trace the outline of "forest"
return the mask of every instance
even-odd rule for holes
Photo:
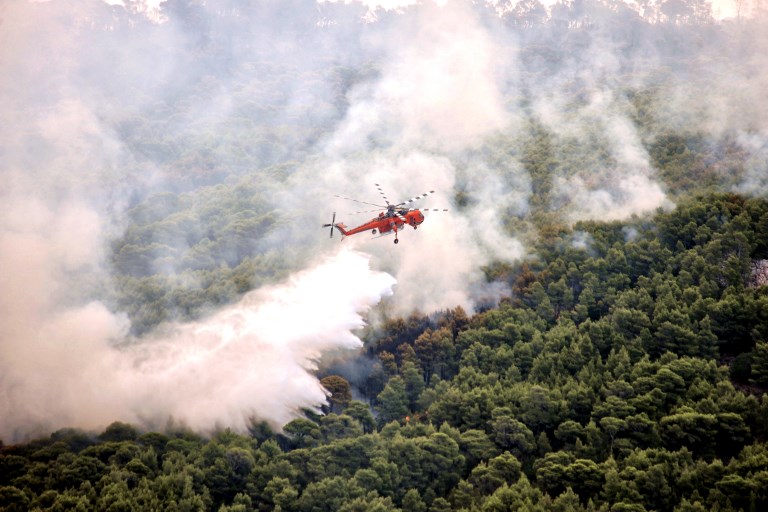
[[[0,496],[5,510],[348,510],[676,510],[760,510],[768,505],[768,399],[768,287],[754,283],[754,262],[768,258],[768,201],[729,194],[711,194],[682,201],[674,211],[627,223],[583,222],[555,234],[540,247],[540,259],[507,267],[495,278],[510,280],[514,294],[498,306],[470,316],[460,308],[390,320],[367,331],[365,356],[373,361],[369,374],[356,383],[330,372],[321,381],[332,394],[323,415],[310,412],[277,430],[255,419],[246,435],[224,428],[207,437],[171,423],[162,433],[115,421],[98,435],[69,427],[32,442],[2,447]],[[567,242],[577,230],[590,238],[588,250]],[[362,400],[352,400],[351,385],[360,390]]]
[[[27,37],[28,53],[44,55],[46,66],[0,63],[21,78],[0,88],[14,119],[35,118],[0,148],[9,162],[28,168],[36,187],[57,198],[96,188],[90,203],[112,221],[98,241],[106,247],[99,270],[68,267],[78,285],[51,287],[71,303],[95,296],[129,322],[122,344],[135,343],[174,322],[198,321],[256,289],[279,282],[331,250],[314,195],[342,192],[324,171],[338,155],[358,165],[365,154],[389,157],[413,148],[448,162],[455,178],[449,188],[453,219],[475,216],[478,205],[494,211],[498,232],[526,248],[516,255],[466,237],[487,256],[477,263],[481,289],[505,291],[472,304],[403,312],[394,308],[400,289],[370,313],[358,352],[321,357],[314,372],[330,398],[318,409],[303,409],[284,425],[254,414],[244,432],[224,424],[203,433],[171,417],[161,427],[117,420],[96,431],[76,424],[50,432],[0,440],[0,510],[15,511],[443,511],[756,511],[768,509],[768,149],[764,94],[767,14],[757,7],[738,20],[720,21],[707,1],[464,2],[462,23],[487,30],[507,53],[493,55],[494,63],[515,62],[500,81],[499,98],[512,117],[489,131],[456,132],[472,143],[413,137],[378,125],[353,145],[339,151],[340,127],[354,116],[364,94],[391,74],[386,55],[393,34],[424,21],[429,1],[392,11],[343,2],[228,0],[215,7],[196,0],[168,0],[152,11],[136,0],[117,5],[85,0],[75,8],[58,0],[29,4],[23,22],[6,13],[18,35],[34,21],[68,29],[64,50],[55,36]],[[72,89],[97,113],[88,123],[108,128],[76,134],[72,154],[55,145],[37,116],[71,103]],[[0,392],[12,396],[14,381],[0,375]],[[9,227],[5,212],[0,217],[0,250]],[[361,180],[367,168],[349,172],[349,182]],[[490,206],[487,191],[476,181],[492,182]],[[448,237],[443,250],[461,252]],[[448,114],[438,122],[461,124]]]

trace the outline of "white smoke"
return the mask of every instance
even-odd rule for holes
[[[0,68],[7,79],[0,81],[0,109],[6,122],[0,125],[0,401],[0,438],[6,442],[28,438],[62,427],[101,428],[116,420],[161,426],[171,417],[203,431],[219,424],[243,430],[250,416],[281,426],[301,409],[317,407],[325,401],[325,392],[311,372],[316,358],[325,350],[360,346],[352,331],[362,326],[364,313],[383,296],[391,294],[394,278],[369,269],[369,256],[349,251],[331,251],[281,285],[254,291],[238,303],[194,324],[175,324],[142,339],[130,340],[127,317],[110,309],[109,238],[120,230],[120,218],[133,192],[155,186],[152,164],[125,144],[111,123],[123,107],[103,98],[115,78],[110,71],[89,65],[94,57],[77,27],[92,14],[100,15],[98,4],[82,2],[15,3],[1,7]],[[156,57],[137,51],[145,46],[130,31],[108,38],[122,66],[151,69]],[[144,71],[147,84],[164,83],[168,76]],[[151,90],[124,100],[152,104]],[[159,54],[178,44],[172,30]],[[210,109],[225,113],[229,105],[216,103]],[[206,112],[199,104],[192,104],[189,112]]]
[[[503,50],[471,12],[469,2],[452,2],[442,7],[432,2],[424,2],[415,12],[416,20],[403,20],[385,34],[386,40],[370,42],[382,46],[385,56],[380,79],[360,85],[349,94],[350,106],[345,119],[328,143],[327,151],[335,155],[367,148],[371,142],[393,146],[398,152],[416,147],[447,151],[459,151],[478,144],[484,136],[507,127],[510,121],[499,86],[505,78],[506,59],[500,62],[497,57]]]
[[[28,302],[15,297],[0,304],[2,317],[18,321],[3,324],[0,340],[0,436],[9,440],[68,426],[97,429],[117,420],[160,426],[171,418],[202,432],[221,425],[244,431],[250,418],[263,419],[279,427],[299,415],[302,408],[316,409],[326,401],[326,393],[312,372],[323,351],[356,348],[362,344],[353,332],[364,325],[363,315],[384,296],[390,295],[395,281],[390,275],[371,271],[368,256],[343,249],[306,270],[296,273],[286,283],[253,291],[238,302],[199,322],[168,326],[160,333],[123,347],[114,344],[127,334],[127,321],[96,302],[52,313],[50,304],[33,303],[42,296],[47,284],[38,273],[40,288],[27,288]],[[21,254],[42,253],[40,266],[28,261],[25,268],[34,272],[45,271],[46,264],[58,264],[61,259],[45,260],[55,244],[40,239],[27,241],[29,251]],[[21,244],[19,236],[2,238],[3,285],[10,277],[6,273],[20,270],[7,257],[20,252],[7,250],[8,243]]]
[[[735,188],[737,192],[750,195],[755,195],[764,197],[768,197],[768,129],[764,132],[760,133],[739,134],[739,144],[748,151],[749,155],[745,163],[745,173],[741,181]]]
[[[281,425],[296,417],[301,408],[317,408],[326,401],[326,393],[312,371],[323,352],[338,349],[353,349],[361,346],[361,342],[353,332],[364,325],[363,315],[384,296],[391,295],[395,280],[387,274],[371,271],[368,256],[349,250],[342,250],[313,267],[295,274],[285,283],[252,291],[236,304],[225,308],[204,321],[173,326],[170,332],[155,340],[147,340],[126,352],[135,363],[123,371],[144,393],[131,393],[132,407],[139,417],[149,410],[154,418],[164,413],[182,419],[195,429],[209,429],[218,423],[242,430],[247,426],[248,416],[254,416]]]
[[[589,186],[582,177],[576,176],[569,179],[558,179],[555,184],[558,193],[572,203],[570,218],[574,220],[602,220],[606,221],[621,220],[653,210],[659,207],[671,208],[672,204],[659,184],[643,174],[628,174],[623,176],[619,174],[611,178],[610,182],[603,184],[599,187]]]
[[[165,24],[139,23],[118,9],[91,1],[7,2],[0,7],[0,113],[0,282],[0,435],[14,437],[63,426],[98,427],[117,419],[156,423],[172,416],[202,430],[220,424],[243,429],[250,414],[281,424],[300,407],[314,407],[326,398],[311,370],[315,357],[326,349],[358,345],[353,333],[365,312],[399,282],[393,301],[398,314],[462,306],[467,310],[500,290],[484,282],[483,264],[522,257],[526,249],[509,226],[525,215],[533,198],[530,161],[551,181],[550,202],[542,207],[578,219],[620,219],[670,205],[645,148],[657,132],[698,127],[715,137],[731,132],[750,155],[739,191],[766,194],[765,37],[764,23],[754,23],[752,33],[734,24],[722,50],[670,62],[687,64],[659,93],[656,119],[640,133],[625,85],[653,86],[666,42],[638,40],[634,55],[614,30],[556,30],[538,43],[536,26],[526,33],[481,19],[478,2],[370,1],[363,2],[372,11],[405,9],[407,16],[388,15],[380,27],[341,26],[311,33],[318,48],[282,34],[296,20],[314,28],[316,6],[287,16],[276,2],[241,26],[226,8],[198,3],[193,17],[167,15]],[[155,184],[155,172],[175,181],[187,170],[213,176],[259,171],[253,163],[286,165],[259,175],[282,223],[259,243],[312,262],[284,284],[252,293],[238,303],[194,324],[176,324],[127,346],[128,320],[107,306],[107,243],[133,190],[140,201]],[[334,193],[381,205],[374,183],[380,183],[393,203],[435,189],[435,193],[413,207],[448,208],[450,212],[429,212],[421,228],[401,231],[399,244],[362,234],[331,244],[318,230],[333,212],[350,227],[366,221],[376,213],[349,216],[350,211],[376,209],[332,198]],[[521,155],[529,124],[538,123],[552,140],[552,154]],[[264,160],[236,156],[262,150],[269,154]],[[556,166],[563,161],[578,163],[565,170]],[[309,115],[313,123],[288,122]],[[322,125],[325,132],[300,133]],[[323,74],[338,64],[339,74]],[[106,18],[109,27],[91,25]]]
[[[425,220],[417,230],[405,226],[398,234],[400,244],[394,245],[394,233],[382,235],[365,232],[345,238],[342,242],[322,240],[326,246],[339,243],[373,255],[373,265],[395,276],[399,285],[392,310],[398,314],[408,314],[415,309],[426,312],[460,306],[472,312],[478,303],[494,302],[504,292],[487,282],[481,267],[495,260],[515,261],[526,253],[521,243],[506,232],[502,217],[504,207],[514,211],[525,208],[530,186],[525,178],[510,185],[503,182],[479,162],[463,172],[471,177],[461,183],[475,201],[463,209],[454,204],[453,195],[460,173],[450,158],[414,149],[408,152],[378,151],[362,155],[349,155],[325,166],[321,162],[306,167],[292,177],[291,185],[279,201],[289,211],[300,210],[324,214],[323,221],[330,222],[331,211],[337,211],[336,220],[351,228],[369,221],[382,209],[332,197],[336,194],[383,206],[384,201],[374,185],[379,183],[391,205],[433,190],[436,192],[407,206],[424,210]],[[317,181],[325,183],[319,195],[317,185],[305,185]],[[296,221],[298,230],[307,223]],[[445,208],[449,211],[425,211]],[[310,222],[319,220],[316,214]]]
[[[613,44],[600,36],[599,32],[582,55],[575,56],[535,94],[534,108],[537,118],[555,137],[564,153],[558,159],[567,160],[567,156],[582,155],[583,166],[567,169],[561,174],[554,177],[554,193],[557,202],[571,220],[619,220],[672,205],[659,182],[637,128],[630,118],[631,108],[612,78],[620,74],[621,63]],[[572,93],[566,92],[577,83],[584,101],[574,106]]]
[[[324,161],[306,167],[294,177],[293,191],[321,178],[326,197],[316,204],[316,211],[335,209],[349,228],[368,221],[376,212],[364,205],[332,199],[333,193],[376,204],[384,204],[373,183],[380,184],[392,204],[434,189],[435,194],[407,206],[415,208],[448,208],[449,212],[427,212],[425,222],[415,233],[409,226],[399,233],[400,246],[392,246],[393,235],[372,241],[370,234],[360,234],[344,242],[376,255],[376,263],[394,274],[399,282],[395,310],[403,315],[415,309],[429,311],[460,306],[472,312],[477,302],[499,294],[498,289],[485,283],[481,267],[495,260],[513,261],[524,254],[523,244],[504,229],[503,218],[507,212],[526,212],[531,180],[518,165],[504,163],[500,169],[491,169],[484,160],[470,156],[490,135],[516,127],[518,120],[506,107],[503,87],[513,80],[514,70],[506,67],[515,60],[513,51],[482,24],[468,2],[422,2],[408,14],[412,17],[394,22],[382,38],[367,42],[384,53],[379,76],[358,85],[348,93],[349,107],[344,119],[324,143]],[[474,200],[463,209],[454,204],[454,192],[460,187]],[[349,212],[370,210],[367,214],[352,216]]]
[[[56,203],[18,185],[18,181],[1,195],[0,228],[0,330],[0,437],[13,439],[38,429],[43,433],[52,421],[62,425],[79,424],[79,419],[100,411],[111,412],[112,354],[108,344],[110,340],[123,337],[127,331],[127,320],[110,313],[101,303],[93,302],[80,306],[72,305],[81,299],[79,290],[93,277],[102,252],[101,239],[101,217],[82,201],[69,199]]]

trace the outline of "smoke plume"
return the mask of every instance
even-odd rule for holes
[[[244,431],[251,419],[266,420],[278,427],[300,414],[300,409],[315,409],[326,401],[326,393],[312,372],[323,351],[358,348],[362,344],[353,332],[364,325],[363,315],[384,296],[391,295],[394,279],[387,274],[370,271],[369,257],[355,251],[343,250],[294,275],[287,282],[253,291],[238,302],[199,322],[170,325],[135,344],[116,344],[126,336],[127,322],[97,302],[54,312],[39,300],[45,290],[29,288],[26,300],[15,299],[1,303],[3,318],[13,319],[0,333],[2,370],[0,380],[0,437],[12,439],[74,425],[95,430],[117,420],[162,428],[170,418],[203,432],[222,425]],[[56,253],[55,242],[35,235],[3,238],[2,253],[7,255],[6,242],[43,256],[37,261],[23,263],[28,271],[46,272],[45,256]],[[13,261],[3,260],[3,269],[19,270]],[[10,277],[3,271],[3,284]]]
[[[97,428],[117,419],[158,425],[172,417],[203,430],[219,424],[243,429],[250,415],[283,424],[300,408],[321,404],[325,394],[310,371],[323,350],[359,344],[353,333],[367,311],[398,284],[390,303],[398,314],[463,306],[467,311],[509,292],[485,281],[483,266],[528,255],[536,216],[558,215],[563,221],[621,219],[672,206],[673,195],[656,165],[665,155],[653,150],[673,133],[685,144],[716,148],[703,164],[727,190],[766,195],[768,40],[765,15],[752,2],[740,18],[715,22],[702,10],[669,14],[662,3],[546,2],[546,11],[534,2],[406,1],[124,2],[50,0],[46,2],[4,2],[0,7],[0,318],[0,435],[11,440],[63,426]],[[259,289],[195,322],[171,322],[136,339],[128,315],[154,318],[156,305],[112,288],[115,283],[134,278],[148,295],[162,295],[155,271],[202,288],[205,277],[255,254],[268,270],[256,283],[291,274],[287,280]],[[339,195],[383,205],[374,184],[380,184],[392,204],[434,189],[435,193],[411,206],[451,210],[427,213],[422,227],[402,230],[399,244],[362,234],[337,242],[318,229],[333,213],[350,227],[368,221],[379,209],[333,197]],[[118,245],[145,273],[118,275]],[[723,148],[743,156],[739,166],[717,165]],[[237,241],[221,240],[223,224]],[[574,246],[590,246],[575,236]]]

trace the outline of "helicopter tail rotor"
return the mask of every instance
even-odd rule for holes
[[[336,212],[333,212],[332,221],[330,224],[325,224],[321,227],[330,227],[330,238],[332,238],[335,225],[335,220]]]

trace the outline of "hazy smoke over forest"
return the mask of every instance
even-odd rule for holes
[[[362,314],[390,292],[395,280],[388,274],[370,271],[368,257],[351,251],[342,251],[307,270],[294,274],[288,282],[256,290],[201,322],[169,325],[141,342],[119,348],[111,345],[127,335],[127,321],[96,302],[65,309],[39,301],[52,281],[39,283],[41,288],[30,288],[27,296],[3,305],[2,313],[13,320],[2,331],[3,393],[0,408],[3,413],[2,436],[12,439],[36,428],[43,432],[74,425],[96,429],[119,419],[161,428],[171,419],[203,432],[220,425],[244,431],[252,418],[282,425],[293,418],[301,408],[314,409],[325,401],[325,391],[311,372],[324,351],[360,347],[361,341],[351,332],[364,326]],[[45,272],[56,265],[57,248],[53,241],[39,240],[4,239],[2,249],[7,253],[5,243],[18,243],[18,249],[46,253],[37,261],[14,267],[22,276],[26,271]],[[17,262],[2,260],[3,265]]]
[[[243,1],[197,2],[170,0],[145,13],[142,1],[114,7],[95,0],[5,3],[0,8],[0,307],[0,436],[6,439],[64,426],[97,428],[117,419],[158,424],[171,416],[203,430],[220,423],[242,428],[249,413],[282,424],[300,408],[321,404],[324,393],[309,372],[313,359],[326,349],[357,346],[352,330],[362,325],[361,315],[394,289],[391,306],[398,314],[463,306],[469,309],[506,291],[485,282],[482,267],[498,260],[512,262],[527,254],[524,234],[514,230],[532,210],[561,213],[569,221],[624,219],[674,205],[648,148],[672,131],[694,134],[712,148],[724,140],[744,156],[744,170],[729,188],[747,194],[768,194],[768,102],[768,39],[764,14],[750,7],[750,21],[693,22],[695,11],[671,11],[661,2],[649,2],[650,13],[592,1],[568,12],[554,4],[546,11],[524,11],[519,3],[424,2],[391,10],[386,2]],[[130,229],[130,209],[161,192],[182,193],[194,204],[197,188],[232,185],[251,175],[280,223],[262,240],[249,241],[303,263],[286,282],[257,291],[195,323],[176,323],[133,340],[128,314],[115,306],[112,246]],[[396,248],[389,236],[376,241],[365,235],[332,242],[319,228],[333,213],[350,227],[375,214],[348,215],[368,207],[333,197],[334,193],[380,204],[375,182],[396,202],[434,189],[436,193],[415,206],[450,209],[449,213],[430,213],[420,230],[405,229]],[[185,248],[196,226],[156,239],[157,247]],[[548,172],[547,190],[535,189],[532,168]],[[651,116],[629,90],[641,91],[656,107]],[[179,263],[169,256],[163,268]]]

